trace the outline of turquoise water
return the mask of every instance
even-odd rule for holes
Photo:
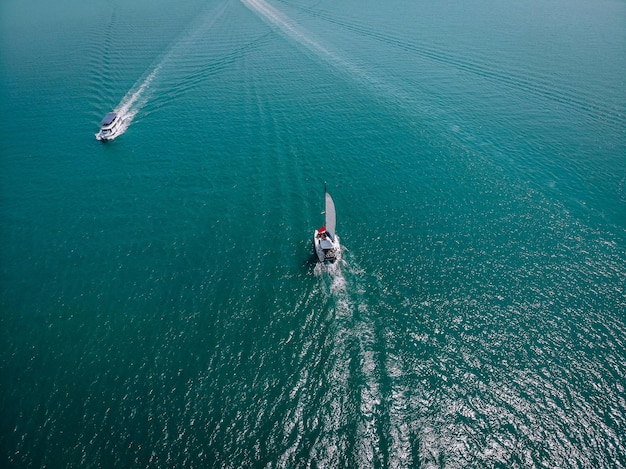
[[[474,1],[469,2],[284,0],[45,2],[5,0],[0,7],[0,228],[2,244],[0,262],[0,466],[5,467],[423,467],[590,468],[626,466],[626,8],[624,1]],[[332,269],[317,266],[310,239],[322,221],[324,181],[334,197],[345,259]],[[106,145],[94,140],[101,118],[114,108],[130,117],[126,132]]]

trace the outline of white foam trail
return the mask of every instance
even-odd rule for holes
[[[153,80],[160,70],[163,62],[162,60],[152,71],[137,87],[137,85],[133,86],[120,102],[116,108],[116,111],[120,116],[123,123],[117,135],[118,136],[124,133],[130,125],[135,116],[147,102],[149,98],[148,94],[144,95]]]
[[[364,291],[358,283],[363,271],[343,259],[339,262],[334,264],[329,272],[332,277],[332,282],[330,288],[331,294],[336,298],[335,320],[338,321],[337,344],[340,348],[338,356],[349,360],[349,352],[344,348],[347,343],[357,341],[359,349],[360,374],[363,380],[363,385],[360,391],[359,423],[357,429],[359,467],[371,467],[382,464],[380,440],[378,428],[382,423],[380,413],[380,407],[383,399],[380,387],[380,371],[375,350],[377,339],[373,322],[372,322],[368,305],[360,295]],[[349,367],[347,363],[336,363],[343,376],[348,371]]]
[[[351,79],[368,88],[376,94],[384,97],[388,104],[413,114],[415,106],[422,106],[415,102],[415,97],[401,88],[369,72],[349,59],[342,57],[314,39],[312,35],[286,15],[269,4],[264,0],[241,0],[243,4],[269,24],[275,27],[289,37],[302,45],[340,72],[348,74]]]
[[[331,51],[312,38],[304,29],[298,26],[287,16],[273,7],[263,0],[241,0],[248,8],[259,15],[265,20],[279,29],[286,34],[329,63],[336,68],[341,70],[345,70],[365,81],[371,84],[378,84],[378,81],[372,77],[359,67]]]
[[[414,467],[413,463],[411,449],[411,436],[409,424],[410,420],[408,416],[409,403],[407,397],[407,390],[401,385],[393,385],[390,398],[390,405],[389,409],[390,421],[390,427],[389,468],[405,468]],[[391,354],[387,362],[387,367],[388,373],[393,380],[401,379],[404,374],[401,363],[399,358]]]
[[[122,100],[120,103],[118,111],[123,114],[129,113],[134,104],[136,103],[150,85],[152,81],[160,70],[163,62],[160,62],[148,76],[139,86],[136,90],[134,86]]]
[[[302,44],[306,46],[313,51],[328,56],[330,59],[336,57],[325,48],[305,34],[301,29],[297,28],[289,18],[268,4],[263,0],[242,0],[243,3],[250,9],[261,15],[272,24],[279,28]]]
[[[203,15],[200,22],[188,32],[182,35],[182,37],[173,43],[162,57],[145,78],[140,78],[126,94],[115,109],[115,110],[121,117],[123,124],[117,136],[125,132],[130,125],[136,114],[148,103],[151,96],[150,89],[152,83],[165,65],[172,60],[172,58],[178,56],[177,52],[181,49],[185,49],[188,44],[195,41],[200,33],[211,27],[224,12],[229,2],[224,2],[217,10],[212,9]]]

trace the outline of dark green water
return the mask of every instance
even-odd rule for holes
[[[478,2],[274,0],[43,2],[7,0],[0,5],[0,467],[411,467],[593,468],[626,466],[626,4],[622,1]],[[323,221],[323,181],[335,198],[344,261],[332,268],[317,266],[311,244],[312,231]],[[94,140],[101,117],[114,108],[130,117],[127,131],[107,145]]]

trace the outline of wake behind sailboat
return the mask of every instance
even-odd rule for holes
[[[333,263],[340,259],[341,255],[341,247],[339,241],[339,236],[336,235],[336,214],[334,202],[331,196],[327,191],[325,186],[325,225],[315,230],[313,240],[315,251],[320,262],[325,263]]]

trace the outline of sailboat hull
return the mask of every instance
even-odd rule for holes
[[[332,240],[328,237],[322,239],[318,230],[315,230],[313,240],[315,251],[319,261],[323,263],[333,263],[340,259],[341,255],[341,249],[339,241],[339,236],[335,235]]]

